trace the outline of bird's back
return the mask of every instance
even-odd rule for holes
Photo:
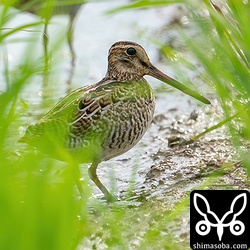
[[[74,18],[81,7],[84,3],[84,1],[81,2],[83,3],[75,3],[69,4],[69,1],[62,0],[57,2],[56,1],[52,2],[53,1],[47,2],[49,1],[35,0],[21,0],[13,2],[13,7],[14,7],[23,11],[26,11],[43,17],[46,19],[50,19],[52,15],[61,15],[66,14]]]
[[[151,87],[143,78],[142,80],[129,82],[103,81],[88,87],[78,89],[73,92],[64,98],[35,125],[29,127],[25,135],[21,140],[41,149],[59,159],[63,159],[62,149],[67,151],[81,162],[91,162],[94,160],[107,160],[123,153],[127,151],[131,148],[139,141],[146,131],[153,118],[155,103],[154,96]]]

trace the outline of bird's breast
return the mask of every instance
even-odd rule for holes
[[[90,98],[90,102],[88,98],[84,98],[84,103],[77,106],[81,108],[75,120],[70,123],[70,135],[68,138],[68,147],[73,150],[79,151],[81,155],[89,155],[89,159],[96,158],[102,161],[107,160],[124,153],[133,147],[141,138],[144,135],[152,121],[155,108],[155,98],[152,90],[149,84],[144,80],[140,82],[118,83],[111,85],[106,85],[100,89],[96,89],[94,93]]]
[[[132,93],[129,98],[114,104],[110,111],[109,117],[112,117],[109,126],[107,139],[103,146],[103,160],[107,160],[114,157],[124,153],[130,149],[138,143],[147,130],[152,121],[154,113],[155,107],[155,98],[152,90],[147,83],[142,87],[140,85],[140,89],[136,90]]]

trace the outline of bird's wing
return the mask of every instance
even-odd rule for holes
[[[53,120],[54,119],[65,117],[65,115],[69,114],[74,111],[76,104],[79,100],[81,98],[85,99],[86,93],[87,95],[89,90],[88,88],[90,87],[81,87],[83,88],[79,88],[72,92],[68,95],[63,98],[47,113],[42,117],[41,121]]]
[[[93,120],[98,120],[100,116],[105,114],[109,107],[113,105],[120,100],[120,90],[126,85],[122,82],[111,81],[107,82],[101,83],[83,88],[80,88],[74,91],[60,101],[42,118],[38,124],[51,123],[62,121],[66,123],[71,127],[71,131],[80,129],[79,133],[81,133],[86,129],[92,124]]]

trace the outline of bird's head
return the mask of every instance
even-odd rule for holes
[[[198,93],[190,89],[186,86],[180,83],[169,76],[165,74],[154,66],[152,64],[146,52],[143,47],[136,43],[127,41],[120,41],[113,44],[109,50],[108,61],[108,69],[106,77],[112,80],[123,81],[129,81],[138,80],[142,79],[144,75],[149,75],[176,88],[189,95],[206,104],[210,104],[211,102]]]

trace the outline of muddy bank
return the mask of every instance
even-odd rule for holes
[[[138,145],[122,156],[100,164],[99,173],[100,178],[104,181],[107,186],[112,188],[118,197],[122,199],[126,197],[128,190],[133,189],[132,195],[135,200],[156,199],[168,204],[169,209],[181,198],[186,196],[191,190],[201,188],[202,185],[209,180],[212,188],[222,189],[247,188],[247,175],[241,165],[239,156],[236,151],[226,126],[224,126],[207,134],[196,141],[192,141],[192,137],[202,132],[209,127],[223,119],[222,111],[216,100],[212,100],[212,105],[207,106],[196,102],[185,96],[179,95],[179,92],[166,92],[157,95],[157,104],[156,114],[153,122],[147,133],[138,144]],[[101,197],[101,193],[93,187],[96,191],[96,197]],[[111,184],[110,177],[115,178],[115,183]],[[176,102],[170,102],[173,97]],[[181,104],[177,105],[180,98]]]
[[[128,244],[131,249],[137,249],[139,245],[142,249],[152,249],[172,246],[171,249],[189,249],[189,225],[190,221],[189,214],[189,195],[192,190],[197,189],[249,189],[249,180],[245,171],[241,164],[239,155],[236,151],[226,127],[222,127],[195,141],[190,140],[193,136],[202,132],[222,119],[222,112],[218,104],[214,99],[211,106],[205,106],[175,92],[157,94],[157,104],[156,115],[150,128],[138,145],[122,156],[100,164],[99,171],[99,176],[112,191],[119,197],[118,208],[126,206],[126,216],[118,223],[124,227],[123,236],[129,240]],[[96,222],[96,213],[93,219],[98,226],[98,230],[88,240],[84,239],[79,249],[85,249],[89,246],[99,249],[106,249],[109,238],[106,228],[106,224],[102,222]],[[99,202],[103,195],[97,190],[95,186],[91,185],[95,193],[92,197],[92,203],[97,199]],[[153,246],[148,245],[144,237],[150,233],[157,232],[152,239]],[[111,213],[116,215],[116,210],[108,208],[102,216],[107,216]],[[97,206],[90,205],[93,211],[99,210]],[[180,100],[182,105],[175,104]],[[177,102],[171,102],[173,97]]]

